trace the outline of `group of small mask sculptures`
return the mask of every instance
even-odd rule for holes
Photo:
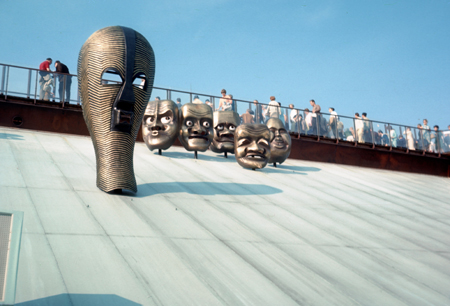
[[[143,138],[149,150],[168,150],[177,138],[187,151],[194,151],[197,158],[197,151],[203,152],[209,149],[216,153],[235,154],[239,166],[255,170],[263,168],[269,163],[283,163],[290,154],[291,146],[290,136],[280,119],[271,117],[266,124],[240,124],[240,116],[234,111],[213,112],[209,105],[188,103],[179,108],[172,100],[153,101],[148,102],[153,86],[155,67],[154,53],[148,41],[139,33],[129,28],[117,26],[100,29],[90,36],[81,49],[78,60],[78,86],[82,103],[83,115],[93,142],[96,157],[97,177],[97,187],[105,192],[121,193],[122,189],[137,191],[133,165],[133,154],[136,137],[142,121]],[[114,74],[119,76],[122,82],[109,82],[105,75]]]
[[[217,111],[213,113],[212,109],[209,105],[188,103],[182,106],[180,110],[172,100],[158,100],[149,102],[145,112],[142,127],[143,138],[147,146],[151,150],[166,150],[171,147],[177,137],[187,151],[203,152],[209,149],[216,153],[224,153],[226,158],[228,152],[236,155],[236,160],[242,167],[252,169],[263,168],[269,163],[283,163],[289,155],[291,148],[291,139],[281,120],[277,118],[270,118],[266,124],[240,124],[240,117],[235,111]]]

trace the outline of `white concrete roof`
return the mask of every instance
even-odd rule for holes
[[[257,171],[242,169],[231,155],[226,159],[212,152],[199,153],[199,158],[179,147],[172,147],[161,156],[149,151],[143,143],[136,143],[134,162],[138,188],[138,194],[110,195],[97,189],[94,151],[90,138],[0,127],[0,210],[19,210],[25,212],[16,299],[18,305],[316,305],[450,305],[450,182],[448,178],[288,159],[280,168],[267,167]]]

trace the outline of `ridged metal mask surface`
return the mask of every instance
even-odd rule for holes
[[[259,168],[260,169],[266,166],[270,158],[271,153],[270,150],[270,131],[266,125],[262,124],[242,124],[235,130],[235,151],[236,161],[243,167],[253,169]]]
[[[97,173],[97,186],[103,191],[108,192],[120,189],[129,189],[136,193],[137,189],[133,166],[133,158],[134,146],[137,135],[153,86],[155,67],[154,53],[148,41],[139,33],[129,28],[118,26],[114,26],[101,29],[92,34],[84,44],[81,49],[78,60],[78,88],[82,103],[83,115],[92,139],[96,155]],[[118,82],[105,81],[115,75]],[[146,81],[141,85],[132,85],[141,79]]]
[[[180,130],[179,139],[181,143],[187,151],[206,151],[210,145],[213,137],[213,112],[210,106],[206,104],[200,104],[188,103],[183,105],[180,112]]]
[[[142,132],[143,138],[147,146],[151,150],[158,149],[165,150],[172,146],[179,132],[179,113],[177,105],[172,100],[158,100],[149,102],[145,112],[142,124]]]
[[[234,134],[237,127],[240,123],[240,119],[239,114],[233,111],[215,111],[214,114],[214,136],[210,148],[213,152],[220,153],[226,152],[229,153],[234,153]]]
[[[291,150],[291,138],[285,127],[285,126],[281,120],[277,118],[270,118],[266,124],[271,132],[271,139],[270,143],[271,157],[268,163],[283,163],[287,159],[290,154]]]

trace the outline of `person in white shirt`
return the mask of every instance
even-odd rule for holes
[[[192,103],[197,104],[202,104],[204,103],[200,100],[198,95],[194,96],[194,101],[193,99]]]
[[[278,102],[276,101],[274,96],[272,96],[271,95],[269,104],[266,110],[268,117],[273,118],[279,118],[279,117],[281,113],[280,111]]]
[[[291,109],[290,114],[290,122],[291,132],[298,132],[298,119],[299,121],[298,114],[298,110],[294,109],[294,105],[292,104],[290,104],[289,107]]]
[[[306,132],[308,135],[312,133],[312,114],[307,107],[304,111],[306,127]]]
[[[362,120],[359,116],[359,113],[355,113],[355,122],[356,134],[357,142],[362,143],[364,143],[364,124]]]
[[[329,123],[330,125],[331,130],[331,134],[332,138],[336,138],[337,136],[337,127],[338,117],[337,113],[333,107],[330,107],[329,110],[330,114],[331,114]]]

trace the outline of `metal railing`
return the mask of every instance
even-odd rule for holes
[[[443,153],[450,153],[450,130],[433,130],[428,127],[422,128],[366,119],[344,116],[336,116],[326,113],[318,113],[314,114],[306,109],[270,106],[264,103],[256,103],[231,97],[225,97],[158,87],[153,87],[151,101],[158,96],[162,99],[177,101],[181,104],[199,99],[203,103],[208,103],[215,110],[231,109],[240,114],[242,122],[250,118],[250,122],[265,123],[271,117],[278,117],[284,122],[286,127],[294,136],[311,138],[320,141],[330,141],[375,149],[402,151],[408,153],[439,156]],[[34,100],[46,100],[63,105],[81,103],[77,87],[77,75],[70,74],[60,74],[53,72],[44,72],[36,69],[4,64],[0,64],[0,94],[7,99],[9,95]],[[76,93],[76,99],[72,98],[72,93]],[[241,116],[248,112],[251,116]],[[107,82],[116,82],[111,80]]]

